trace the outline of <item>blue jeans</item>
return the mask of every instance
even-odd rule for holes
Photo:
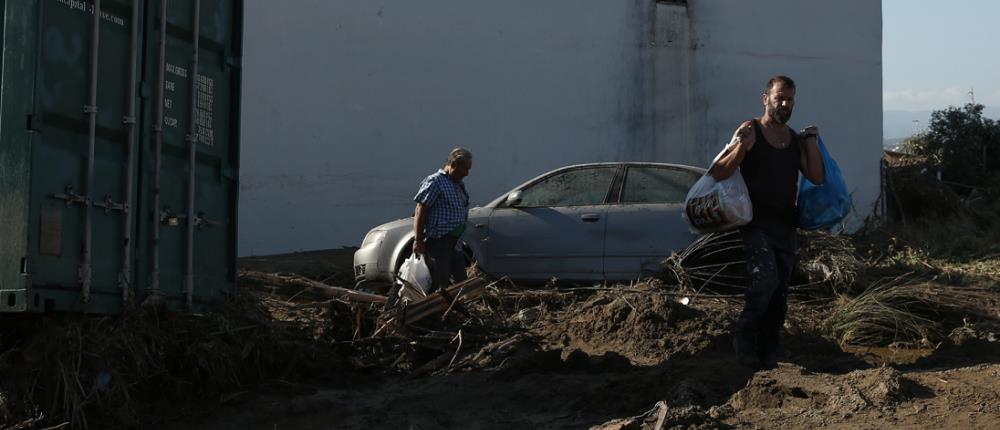
[[[759,229],[745,226],[741,231],[745,248],[747,261],[748,283],[745,293],[745,304],[736,324],[734,335],[745,345],[753,345],[763,365],[774,364],[780,356],[780,335],[787,313],[787,298],[790,279],[796,262],[794,234],[785,239],[777,238]]]

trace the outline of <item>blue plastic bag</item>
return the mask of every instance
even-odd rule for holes
[[[803,175],[800,179],[798,199],[799,219],[800,228],[812,230],[829,228],[834,226],[847,216],[852,210],[851,198],[843,176],[836,162],[830,155],[823,142],[821,137],[818,141],[819,150],[822,156],[825,173],[824,183],[819,185],[814,184]]]

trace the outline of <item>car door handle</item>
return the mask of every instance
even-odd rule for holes
[[[600,220],[600,215],[598,214],[582,214],[580,218],[583,222],[596,222]]]

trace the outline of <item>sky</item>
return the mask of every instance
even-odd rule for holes
[[[991,107],[1000,107],[1000,34],[997,29],[1000,24],[1000,0],[883,0],[883,110],[928,111],[963,105],[970,101],[969,89],[974,89],[976,102]]]

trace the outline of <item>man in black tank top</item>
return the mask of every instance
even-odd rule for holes
[[[739,169],[747,186],[753,209],[753,220],[741,229],[747,260],[748,282],[743,309],[733,331],[735,352],[740,363],[753,367],[774,368],[780,355],[780,334],[786,317],[788,284],[795,264],[795,233],[798,218],[796,204],[799,171],[813,183],[822,183],[824,176],[822,160],[817,144],[818,128],[810,126],[797,133],[787,125],[794,106],[796,84],[787,76],[774,76],[767,84],[763,97],[765,111],[763,116],[744,122],[736,131],[726,152],[708,171],[717,180],[726,179]]]

